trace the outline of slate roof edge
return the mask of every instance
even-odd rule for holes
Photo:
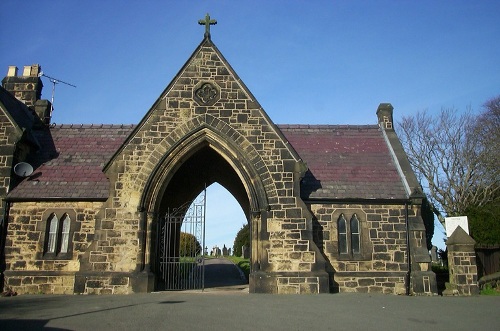
[[[408,196],[410,196],[411,192],[410,186],[402,169],[401,166],[398,156],[394,150],[394,149],[390,140],[385,130],[381,128],[380,130],[381,130],[384,140],[386,143],[390,153],[399,175],[403,185]]]
[[[8,195],[4,199],[4,201],[9,202],[52,202],[56,201],[61,202],[105,202],[109,197],[104,197],[100,198],[96,197],[41,197],[37,198],[33,197],[9,197]]]
[[[409,160],[400,140],[395,131],[391,130],[385,130],[384,128],[380,128],[380,129],[388,147],[401,179],[408,197],[425,197],[422,189],[420,184],[417,179]]]
[[[380,127],[376,124],[277,124],[278,128],[283,130],[302,129],[377,129]]]
[[[125,124],[99,124],[93,123],[89,124],[77,123],[79,124],[73,123],[69,123],[59,124],[53,123],[48,126],[52,129],[78,129],[82,128],[87,129],[118,129],[129,128],[133,128],[138,124],[131,124],[133,123]]]
[[[370,204],[405,204],[411,201],[407,198],[396,198],[392,199],[382,198],[368,198],[370,199],[362,198],[310,198],[300,197],[306,203],[314,204],[333,203],[347,203]]]

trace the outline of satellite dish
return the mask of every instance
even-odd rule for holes
[[[25,162],[20,162],[14,166],[14,173],[19,176],[22,177],[27,177],[33,173],[33,167],[29,164]]]

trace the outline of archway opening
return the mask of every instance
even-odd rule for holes
[[[232,194],[221,185],[216,182],[207,187],[206,194],[205,239],[205,246],[207,250],[207,255],[213,255],[214,248],[218,248],[222,250],[226,246],[229,255],[233,255],[234,251],[234,240],[238,232],[248,221],[241,207]]]
[[[206,144],[184,159],[179,160],[171,175],[167,177],[163,190],[157,205],[158,215],[154,222],[152,229],[151,244],[152,269],[155,274],[156,281],[155,290],[171,289],[180,290],[184,289],[178,277],[194,277],[193,269],[198,271],[201,263],[205,264],[205,260],[200,260],[205,252],[209,254],[212,247],[207,245],[226,245],[225,253],[229,254],[227,248],[231,248],[237,232],[245,222],[248,222],[250,205],[247,192],[239,176],[230,164],[216,151]],[[214,195],[214,200],[208,203],[208,208],[202,212],[202,216],[193,216],[190,205],[196,208],[200,207],[199,194],[203,192],[208,188],[208,193],[204,202],[209,201],[210,195]],[[200,244],[201,249],[195,249],[192,257],[186,258],[182,255],[186,250],[184,246],[187,239]],[[202,237],[200,233],[199,226],[204,226]],[[190,229],[196,229],[190,234],[185,225]],[[199,288],[199,283],[195,282],[194,288]],[[193,282],[189,280],[190,287]],[[194,226],[191,222],[197,222]]]

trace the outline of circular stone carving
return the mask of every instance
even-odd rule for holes
[[[220,97],[220,93],[219,89],[216,85],[209,82],[199,82],[193,90],[193,99],[200,105],[209,106],[214,104],[218,101]]]

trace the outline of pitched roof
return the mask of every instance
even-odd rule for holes
[[[304,177],[301,184],[301,197],[307,199],[403,199],[407,197],[403,183],[382,132],[377,125],[350,126],[344,125],[278,125],[286,138],[296,150],[309,168]]]
[[[383,135],[377,125],[354,126],[338,125],[278,125],[279,129],[309,167],[301,183],[301,196],[305,199],[403,199],[407,197],[402,181]],[[133,130],[135,126],[105,125],[61,125],[45,131],[35,131],[36,137],[43,147],[43,151],[37,154],[36,159],[30,160],[35,169],[31,177],[24,180],[8,194],[8,200],[27,200],[72,199],[105,200],[109,195],[109,182],[102,170],[105,165]]]
[[[36,138],[43,147],[42,151],[36,154],[35,158],[29,160],[35,169],[32,175],[24,180],[6,195],[8,200],[44,200],[59,199],[106,200],[109,195],[109,182],[102,170],[104,165],[121,145],[132,130],[134,126],[106,125],[63,125],[52,127],[48,130],[34,131]]]

